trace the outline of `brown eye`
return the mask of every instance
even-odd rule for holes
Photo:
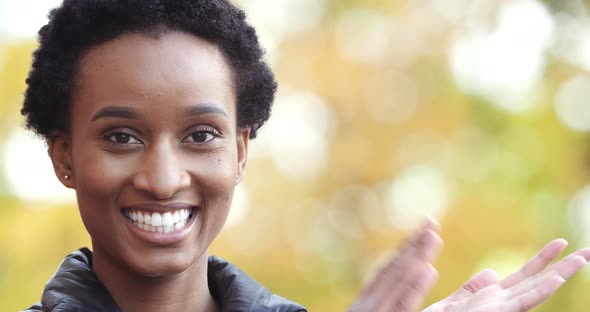
[[[216,139],[221,137],[222,135],[216,128],[209,126],[201,125],[203,126],[196,127],[191,130],[187,136],[183,138],[182,142],[184,143],[201,144],[205,144],[210,142]]]
[[[199,131],[194,133],[190,136],[193,142],[202,143],[207,142],[213,139],[214,137],[211,133],[203,131]]]
[[[116,132],[118,133],[114,133],[107,135],[107,139],[115,143],[122,144],[141,144],[141,141],[129,134],[121,132]]]
[[[195,131],[190,134],[183,139],[183,142],[188,143],[207,143],[221,136],[220,132],[215,129],[211,127],[207,127]]]
[[[118,143],[129,143],[130,139],[131,139],[130,135],[122,133],[119,133],[114,135],[114,140]]]

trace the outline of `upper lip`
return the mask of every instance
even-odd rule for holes
[[[123,206],[122,210],[123,209],[137,210],[141,210],[155,212],[166,212],[179,210],[184,209],[191,209],[197,206],[192,204],[180,202],[166,203],[157,203],[151,202],[149,203],[141,203],[130,205]]]

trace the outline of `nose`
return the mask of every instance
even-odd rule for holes
[[[167,199],[172,197],[179,192],[188,188],[191,183],[191,177],[179,157],[175,147],[167,146],[167,144],[162,144],[159,146],[154,146],[148,151],[143,159],[143,163],[139,165],[140,169],[133,178],[133,185],[137,190],[149,193],[158,199]]]

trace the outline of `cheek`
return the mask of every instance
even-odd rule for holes
[[[213,192],[226,193],[230,188],[233,192],[236,183],[237,167],[238,169],[237,155],[235,150],[226,146],[224,149],[213,152],[207,155],[201,155],[196,157],[189,155],[183,160],[187,163],[187,167],[196,184]]]
[[[74,172],[76,180],[76,191],[82,192],[91,197],[106,195],[112,195],[117,192],[128,178],[132,169],[133,160],[128,157],[114,157],[95,151],[78,152],[79,157],[74,160]]]
[[[100,220],[111,217],[115,210],[113,208],[121,190],[129,173],[129,164],[119,158],[114,158],[95,150],[88,149],[84,150],[82,149],[74,153],[77,157],[73,159],[73,169],[75,177],[76,189],[76,193],[81,216],[89,231],[92,231],[90,222],[95,219]]]
[[[225,221],[230,208],[234,190],[236,185],[237,165],[235,154],[227,154],[208,157],[207,166],[198,173],[195,172],[194,176],[198,177],[197,183],[201,188],[207,209],[204,211],[208,219],[213,219],[214,227],[221,227]]]

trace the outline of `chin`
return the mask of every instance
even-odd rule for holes
[[[200,264],[200,260],[202,256],[207,254],[206,250],[200,254],[184,251],[174,252],[172,253],[168,251],[158,252],[152,252],[146,255],[137,256],[131,261],[128,264],[131,270],[137,273],[138,275],[148,277],[165,277],[180,274]]]

